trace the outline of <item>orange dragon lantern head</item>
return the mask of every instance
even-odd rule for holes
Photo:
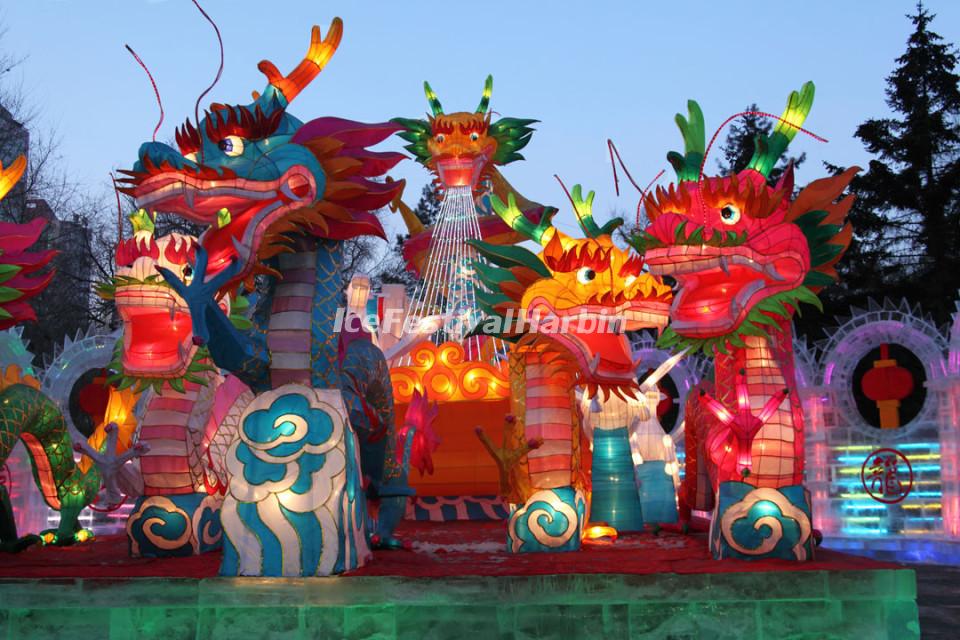
[[[405,128],[398,134],[409,143],[405,148],[416,156],[416,160],[432,171],[443,188],[472,186],[475,190],[494,165],[502,165],[524,158],[518,151],[527,145],[533,132],[530,126],[537,120],[510,118],[503,118],[493,121],[489,107],[493,81],[488,75],[479,105],[474,112],[445,113],[439,100],[428,82],[424,82],[424,90],[432,112],[426,120],[397,118],[392,121]]]
[[[492,203],[497,214],[512,227],[543,247],[538,255],[520,246],[500,246],[478,241],[469,241],[490,264],[478,261],[475,265],[480,279],[488,291],[478,290],[477,298],[486,313],[503,328],[499,335],[525,346],[554,346],[573,359],[580,383],[593,395],[599,390],[632,396],[636,388],[636,373],[625,331],[646,328],[663,328],[667,323],[671,297],[671,289],[644,271],[642,258],[616,246],[610,234],[623,222],[617,218],[599,227],[592,214],[593,191],[583,198],[580,186],[575,185],[571,198],[577,219],[586,238],[571,238],[551,225],[552,212],[535,225],[520,212],[511,193],[506,204],[494,197]]]

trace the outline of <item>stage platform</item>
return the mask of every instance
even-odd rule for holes
[[[414,542],[412,551],[379,552],[371,564],[344,577],[303,579],[216,578],[220,554],[177,559],[128,559],[123,537],[107,537],[74,548],[34,548],[15,556],[0,556],[0,638],[240,638],[591,638],[919,638],[914,571],[896,565],[825,550],[812,562],[797,564],[781,561],[713,561],[707,552],[704,534],[623,535],[614,545],[591,545],[576,553],[509,555],[505,552],[503,522],[405,522],[400,533]]]

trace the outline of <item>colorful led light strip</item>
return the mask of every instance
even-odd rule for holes
[[[908,450],[924,448],[934,451],[938,451],[940,447],[938,443],[933,442],[929,443],[920,442],[918,443],[905,443],[897,445],[896,449],[903,450]],[[871,452],[879,448],[879,445],[846,445],[842,446],[830,447],[836,451],[867,451]]]

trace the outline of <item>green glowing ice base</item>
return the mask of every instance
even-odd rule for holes
[[[379,577],[297,579],[260,579],[0,580],[0,638],[132,638],[174,640],[181,638],[531,638],[850,638],[919,638],[915,578],[913,570],[875,570],[871,571],[820,571],[676,575],[585,575],[418,579]]]

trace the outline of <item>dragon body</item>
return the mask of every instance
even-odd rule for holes
[[[175,232],[155,239],[153,219],[142,209],[131,216],[134,236],[117,244],[115,275],[111,283],[99,286],[100,296],[114,301],[123,324],[122,338],[117,344],[111,370],[117,372],[112,380],[119,388],[149,393],[139,430],[140,462],[143,490],[128,518],[127,531],[131,555],[153,557],[187,555],[211,550],[220,547],[219,511],[228,482],[225,458],[227,448],[236,435],[236,416],[228,415],[228,408],[237,402],[249,402],[251,392],[234,376],[223,376],[211,363],[206,348],[193,343],[192,324],[186,302],[162,279],[156,268],[164,268],[189,281],[197,243],[195,238]],[[218,303],[235,326],[245,327],[249,322],[242,316],[247,300],[226,295]]]
[[[853,198],[840,196],[857,170],[853,168],[833,177],[815,181],[794,196],[793,171],[790,165],[774,186],[766,178],[802,125],[813,103],[814,86],[807,82],[799,92],[793,92],[771,135],[758,138],[755,152],[745,171],[725,177],[702,176],[705,150],[704,119],[698,104],[690,100],[688,117],[676,116],[685,141],[685,152],[667,155],[678,175],[677,184],[647,195],[644,204],[651,224],[631,241],[643,253],[652,274],[675,277],[679,285],[670,313],[671,324],[660,339],[664,347],[699,349],[714,357],[713,393],[692,394],[687,416],[687,471],[680,499],[685,510],[714,508],[712,548],[718,557],[751,557],[773,555],[804,560],[812,555],[809,498],[802,486],[804,457],[803,416],[796,388],[790,318],[801,303],[820,304],[815,292],[837,278],[834,267],[850,242],[851,230],[845,219]],[[764,537],[765,525],[773,533]]]
[[[399,130],[395,124],[364,124],[331,117],[302,122],[289,113],[286,107],[329,61],[340,41],[343,24],[336,18],[324,39],[316,26],[306,58],[287,76],[266,60],[259,65],[270,84],[250,105],[215,105],[196,126],[188,121],[177,133],[179,149],[153,142],[143,145],[126,187],[141,207],[173,213],[207,226],[199,241],[189,283],[172,270],[159,270],[189,308],[194,342],[207,346],[212,362],[244,382],[257,396],[239,415],[238,437],[226,455],[232,483],[224,506],[225,554],[222,572],[295,575],[338,572],[363,564],[367,557],[365,494],[379,500],[379,516],[370,537],[375,544],[398,545],[391,532],[410,492],[402,462],[397,462],[394,418],[388,371],[381,352],[368,340],[353,340],[341,350],[334,322],[344,286],[341,268],[343,240],[363,234],[384,235],[373,211],[392,201],[403,184],[373,182],[404,156],[366,149]],[[223,294],[243,284],[251,291],[257,274],[266,278],[248,330],[236,329],[218,302]],[[284,406],[299,407],[310,417],[263,428],[261,421]],[[327,471],[336,475],[330,483],[316,481],[317,464],[329,464]],[[317,556],[313,536],[318,525],[323,532],[324,552]],[[297,531],[296,540],[266,533],[284,522],[282,531]],[[369,484],[366,494],[361,490],[360,465]],[[330,445],[341,453],[320,455]],[[282,550],[292,543],[298,551]]]
[[[542,246],[539,255],[519,246],[499,246],[478,241],[472,243],[489,264],[477,261],[476,270],[486,289],[477,295],[491,322],[489,330],[514,344],[509,354],[514,418],[507,423],[505,447],[497,450],[481,433],[481,438],[498,460],[502,476],[511,483],[504,488],[507,500],[515,506],[509,521],[509,549],[514,552],[578,549],[585,518],[584,492],[590,485],[582,456],[580,421],[574,393],[579,384],[589,396],[633,398],[638,391],[630,349],[624,331],[666,325],[671,289],[644,272],[641,258],[615,246],[610,236],[620,219],[599,227],[592,218],[592,193],[583,200],[579,185],[573,189],[574,210],[586,237],[573,239],[551,226],[552,211],[535,224],[524,215],[511,195],[506,204],[495,197],[491,200],[496,213],[514,229]],[[604,510],[594,499],[593,512]],[[626,443],[627,429],[623,424],[622,438]]]
[[[81,528],[78,522],[79,513],[94,500],[101,486],[101,475],[96,464],[84,471],[74,461],[72,441],[63,416],[58,407],[33,385],[20,383],[5,387],[0,393],[0,460],[6,460],[18,439],[24,443],[30,455],[35,479],[45,501],[51,508],[60,511],[60,523],[49,539],[50,543],[67,544],[88,539],[91,533]],[[0,485],[3,511],[0,515],[0,550],[9,551],[18,550],[38,540],[35,536],[18,538],[6,489]]]

